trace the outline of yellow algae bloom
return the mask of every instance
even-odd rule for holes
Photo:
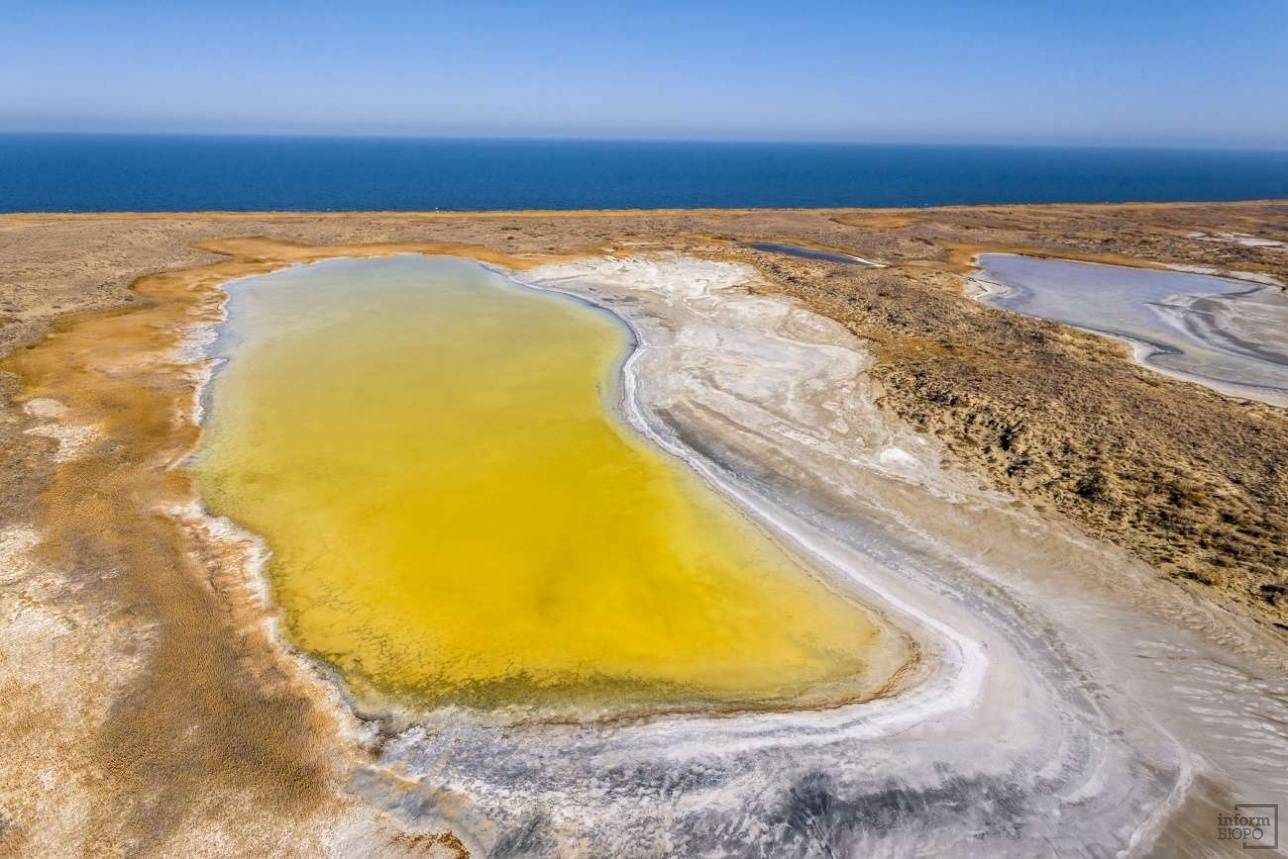
[[[343,260],[282,272],[233,287],[228,324],[217,348],[230,358],[215,380],[197,468],[207,505],[265,538],[273,553],[266,573],[294,644],[335,666],[360,700],[425,708],[449,704],[489,708],[518,704],[561,713],[780,705],[852,695],[879,629],[865,610],[827,587],[682,464],[641,440],[610,412],[618,363],[629,343],[622,325],[569,298],[530,291],[472,262],[400,256],[383,260]]]

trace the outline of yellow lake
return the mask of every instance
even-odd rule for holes
[[[558,713],[780,706],[852,696],[865,681],[865,654],[884,633],[867,611],[816,576],[686,467],[637,436],[613,411],[619,364],[630,341],[624,327],[607,316],[568,297],[536,292],[467,261],[404,256],[377,260],[338,260],[265,276],[230,287],[229,318],[215,350],[227,358],[211,386],[202,443],[193,463],[207,507],[262,536],[272,551],[266,574],[293,644],[336,667],[350,689],[362,702],[427,708],[453,704],[484,708],[520,705]]]

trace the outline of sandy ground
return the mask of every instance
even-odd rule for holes
[[[1224,233],[1288,239],[1288,203],[1196,206],[1020,207],[896,211],[680,212],[453,215],[358,214],[306,215],[0,216],[0,348],[7,352],[0,429],[6,453],[0,483],[6,646],[0,666],[7,754],[0,781],[0,849],[15,855],[152,852],[312,853],[358,843],[419,855],[458,850],[462,844],[421,818],[412,826],[353,803],[339,787],[355,776],[327,750],[357,743],[364,726],[339,722],[320,685],[272,646],[268,607],[240,581],[219,581],[211,555],[227,548],[170,511],[191,502],[191,485],[170,467],[192,446],[192,377],[178,357],[185,323],[218,310],[221,281],[319,257],[411,251],[458,254],[522,270],[590,255],[675,251],[754,266],[756,291],[796,299],[858,335],[876,358],[866,375],[882,413],[927,433],[964,474],[1044,515],[1122,547],[1183,599],[1237,613],[1277,636],[1288,619],[1288,421],[1281,409],[1233,400],[1138,367],[1118,343],[973,303],[961,294],[962,275],[980,250],[1019,250],[1098,261],[1193,265],[1288,278],[1288,258],[1275,246],[1209,242],[1194,236]],[[781,240],[840,250],[888,265],[874,270],[764,254],[738,246],[752,240]],[[143,353],[172,356],[168,361],[139,361]]]

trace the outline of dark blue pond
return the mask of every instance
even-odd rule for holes
[[[811,259],[847,264],[870,266],[870,262],[857,257],[840,253],[818,250],[789,244],[764,242],[766,243],[752,243],[747,246],[754,249],[766,252],[785,254],[802,258]]]

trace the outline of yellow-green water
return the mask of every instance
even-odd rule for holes
[[[615,419],[609,407],[627,335],[613,320],[568,298],[531,292],[464,261],[402,257],[384,260],[344,260],[283,272],[235,286],[221,351],[231,357],[214,382],[203,442],[195,464],[208,507],[265,537],[273,553],[266,573],[294,643],[335,665],[360,699],[428,706],[452,703],[486,707],[519,704],[553,709],[779,705],[798,698],[848,694],[878,633],[867,612],[829,589],[678,462],[656,451]]]

